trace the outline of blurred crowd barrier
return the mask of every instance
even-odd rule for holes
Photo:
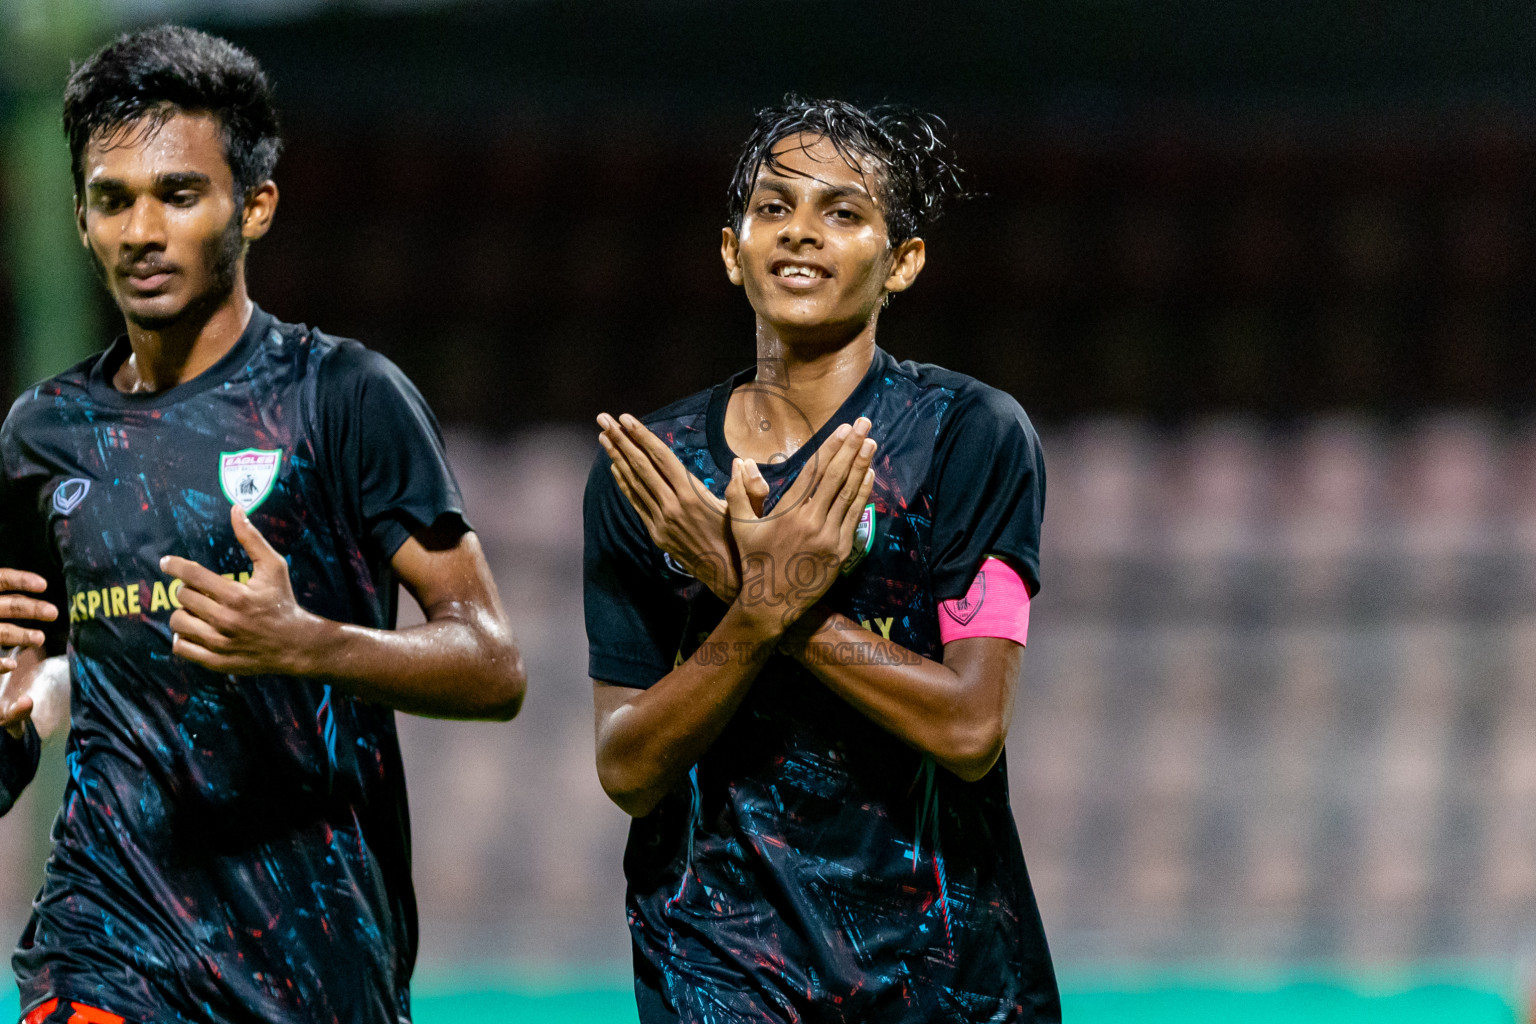
[[[1436,960],[1514,960],[1536,936],[1536,423],[1449,416],[1388,425],[1376,420],[1318,419],[1285,429],[1234,418],[1167,431],[1137,421],[1091,420],[1044,432],[1049,478],[1041,593],[1007,755],[1015,810],[1047,929],[1061,963],[1338,961],[1365,966]],[[400,718],[411,791],[424,964],[606,965],[627,959],[620,865],[628,819],[604,798],[596,780],[580,586],[581,493],[596,445],[592,432],[564,428],[525,433],[505,443],[454,435],[449,447],[527,659],[531,683],[524,714],[507,726]],[[0,825],[0,909],[17,931],[31,893],[34,820],[15,812]]]

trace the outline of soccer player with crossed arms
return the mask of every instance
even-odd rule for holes
[[[148,1022],[404,1024],[410,1020],[409,984],[417,943],[406,795],[393,711],[502,721],[517,713],[526,686],[522,660],[445,457],[438,425],[417,391],[392,363],[356,343],[273,318],[247,296],[246,250],[270,229],[277,203],[278,128],[266,77],[251,56],[220,38],[167,26],[120,37],[73,71],[66,90],[64,122],[73,162],[79,234],[127,325],[107,350],[21,394],[0,431],[0,642],[21,646],[0,695],[0,813],[36,771],[39,738],[68,714],[68,780],[41,891],[13,960],[26,1024]],[[425,623],[395,630],[399,584],[423,607]],[[54,658],[68,644],[67,672]]]
[[[585,493],[585,594],[600,781],[633,820],[625,861],[637,1000],[642,1024],[781,1022],[1059,1022],[1056,982],[1009,803],[1003,752],[1037,575],[1045,473],[1036,433],[1014,399],[967,376],[930,365],[898,361],[875,344],[876,323],[889,298],[913,285],[927,258],[922,234],[959,185],[938,121],[913,112],[793,99],[761,114],[735,168],[721,250],[726,272],[755,310],[758,366],[645,418],[600,416],[602,450]]]

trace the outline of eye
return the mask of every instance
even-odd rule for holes
[[[92,201],[93,207],[99,211],[109,213],[116,212],[126,207],[128,203],[124,197],[118,194],[97,194]]]
[[[787,206],[779,200],[771,199],[762,202],[758,204],[756,212],[760,215],[765,216],[777,216],[786,213],[788,210]]]
[[[196,204],[199,199],[199,194],[192,190],[187,190],[183,189],[172,193],[168,200],[169,204],[178,207],[189,207]]]
[[[845,223],[856,223],[860,221],[861,217],[858,211],[848,208],[840,207],[832,210],[830,215],[833,219],[841,221]]]

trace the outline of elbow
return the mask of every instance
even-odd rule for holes
[[[646,786],[637,774],[598,750],[598,773],[600,784],[611,801],[632,818],[641,818],[650,814],[660,802],[662,794],[655,792],[653,787]]]
[[[943,752],[935,752],[935,760],[966,782],[977,782],[988,774],[1002,755],[1006,739],[1006,728],[1000,719],[990,718],[983,721],[960,722],[949,731]]]
[[[488,719],[503,722],[510,721],[519,713],[526,695],[527,683],[527,674],[520,651],[515,646],[510,649],[510,656],[498,674],[493,689],[493,698],[486,710]]]
[[[656,804],[660,802],[660,797],[642,786],[630,785],[622,777],[621,772],[605,771],[599,765],[598,772],[598,779],[602,784],[602,789],[619,809],[632,818],[643,818],[656,808]]]

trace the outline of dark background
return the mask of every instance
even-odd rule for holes
[[[600,409],[646,411],[719,379],[752,359],[749,306],[725,280],[716,254],[730,167],[756,108],[790,91],[917,104],[947,118],[975,188],[985,193],[929,232],[930,262],[917,288],[896,300],[881,321],[880,342],[899,356],[942,362],[1010,390],[1043,422],[1121,411],[1173,420],[1237,410],[1283,419],[1339,408],[1394,415],[1450,406],[1520,413],[1536,382],[1529,338],[1536,97],[1529,73],[1536,37],[1530,5],[1365,3],[1055,3],[654,3],[466,4],[431,13],[364,17],[346,5],[305,21],[276,24],[205,23],[255,52],[276,82],[287,138],[278,226],[252,253],[253,295],[274,314],[362,339],[400,362],[447,421],[494,432],[544,421],[586,421]],[[14,394],[8,285],[0,269],[0,373]]]

